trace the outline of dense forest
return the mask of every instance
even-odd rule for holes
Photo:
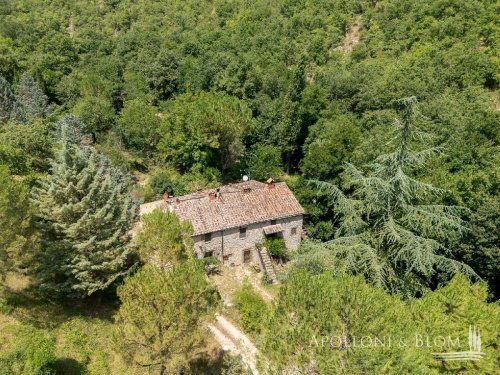
[[[190,225],[169,214],[154,213],[145,219],[143,229],[133,241],[128,234],[137,218],[139,203],[160,199],[165,192],[176,196],[241,180],[243,175],[263,182],[270,177],[288,184],[304,207],[306,239],[284,268],[274,302],[265,301],[247,284],[238,293],[237,316],[264,355],[258,366],[269,374],[494,373],[499,367],[500,227],[499,4],[493,1],[435,0],[257,0],[253,1],[53,0],[0,0],[0,318],[0,374],[187,374],[240,374],[246,371],[237,358],[202,354],[207,335],[202,328],[222,307],[217,290],[191,252]],[[485,358],[477,362],[444,363],[432,359],[432,348],[334,351],[309,345],[311,338],[342,330],[349,335],[395,335],[424,331],[439,335],[455,334],[471,325],[481,326]],[[146,262],[153,256],[174,266],[161,271]],[[164,327],[160,336],[154,327]]]

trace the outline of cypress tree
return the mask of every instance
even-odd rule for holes
[[[73,116],[63,118],[58,125],[58,141],[61,147],[51,165],[51,174],[42,180],[33,193],[33,200],[38,210],[38,222],[42,239],[42,249],[39,255],[39,263],[37,275],[42,290],[63,295],[85,296],[106,288],[129,269],[131,252],[128,232],[137,213],[137,204],[127,192],[123,174],[111,165],[110,161],[88,144],[86,135],[81,132],[83,125]]]
[[[418,167],[422,167],[431,156],[441,152],[441,148],[431,148],[413,152],[411,147],[412,139],[422,139],[426,135],[419,131],[414,124],[417,108],[416,97],[400,99],[399,103],[403,111],[402,120],[396,122],[395,138],[397,146],[394,152],[380,156],[367,166],[368,172],[364,173],[351,164],[347,164],[345,169],[346,193],[339,187],[327,182],[313,181],[319,189],[327,193],[331,198],[334,209],[339,215],[340,225],[335,239],[326,243],[326,249],[322,246],[318,255],[332,259],[334,264],[341,265],[349,272],[362,273],[371,281],[377,285],[412,295],[427,288],[434,276],[449,276],[461,271],[474,276],[474,271],[469,267],[445,256],[451,252],[446,246],[450,239],[459,237],[464,228],[459,207],[433,204],[429,204],[435,196],[441,194],[441,190],[431,185],[417,180],[410,175],[411,171]]]
[[[26,73],[22,75],[17,87],[15,97],[16,95],[17,100],[23,108],[25,115],[29,118],[44,117],[49,114],[48,98],[38,87],[34,79]]]

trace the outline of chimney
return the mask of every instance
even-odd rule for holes
[[[209,200],[212,201],[216,199],[216,192],[214,191],[210,191],[209,194]]]
[[[168,192],[164,192],[163,197],[163,198],[166,202],[167,200],[168,202],[169,196]]]
[[[274,188],[275,186],[275,180],[271,177],[265,182],[267,183],[267,187],[270,189]]]

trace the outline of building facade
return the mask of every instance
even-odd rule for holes
[[[170,197],[166,196],[164,200],[145,204],[141,206],[141,216],[157,208],[174,212],[183,220],[189,220],[193,226],[194,251],[199,258],[212,256],[218,259],[224,264],[232,265],[251,264],[259,264],[258,244],[263,242],[267,236],[283,237],[287,250],[293,251],[297,249],[301,242],[304,211],[288,187],[285,183],[276,183],[270,179],[266,184],[255,181],[250,181],[222,186],[215,190],[203,191],[180,197]]]

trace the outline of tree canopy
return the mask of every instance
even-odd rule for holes
[[[40,262],[36,275],[40,280],[42,289],[60,294],[89,295],[107,287],[126,272],[131,265],[131,252],[128,232],[136,216],[137,204],[126,190],[126,184],[123,174],[111,165],[110,161],[85,142],[85,134],[81,134],[75,126],[75,118],[65,118],[58,124],[60,149],[51,163],[51,174],[39,181],[39,185],[33,191],[33,200],[37,210],[37,220],[42,238],[42,247],[38,257]]]
[[[213,286],[208,282],[202,265],[197,261],[190,261],[184,264],[175,266],[166,272],[152,265],[145,266],[133,276],[126,279],[125,283],[117,290],[122,303],[115,318],[117,325],[117,342],[127,355],[130,362],[143,368],[158,369],[160,374],[178,374],[187,367],[189,359],[193,357],[193,352],[203,341],[203,323],[212,318],[218,305],[218,294]]]

